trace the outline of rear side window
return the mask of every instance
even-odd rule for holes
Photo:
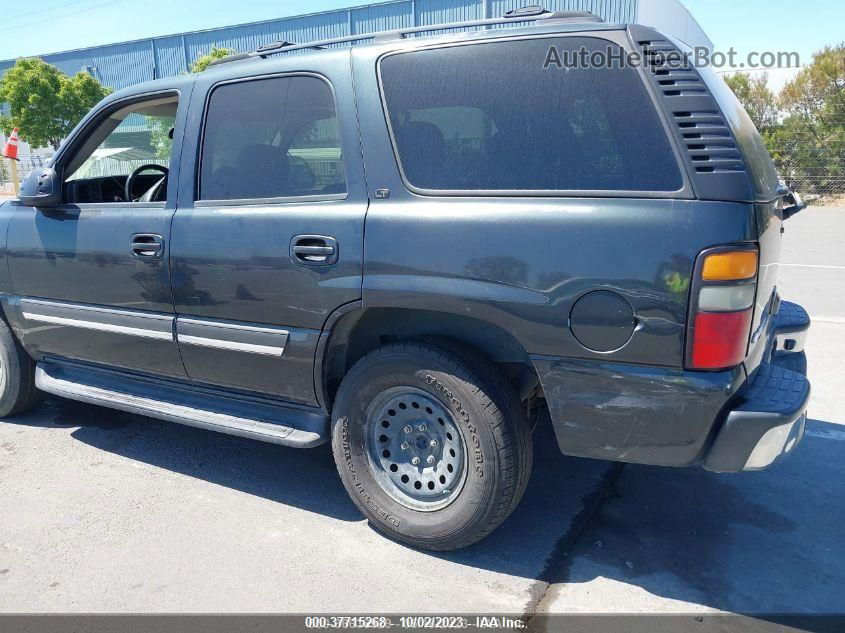
[[[326,82],[315,77],[297,76],[247,81],[222,85],[214,89],[209,99],[203,138],[200,171],[199,200],[232,200],[320,196],[346,193],[346,186],[336,109],[331,89]]]
[[[405,180],[415,189],[449,191],[553,191],[580,190],[670,192],[683,188],[680,169],[655,108],[635,68],[576,68],[543,67],[550,49],[606,53],[615,44],[594,38],[573,38],[537,39],[449,47],[387,56],[380,62],[380,75],[395,148]]]

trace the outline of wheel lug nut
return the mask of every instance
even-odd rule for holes
[[[403,450],[407,450],[409,448],[409,444],[407,442],[403,442],[401,445],[401,449]]]
[[[403,429],[404,432],[407,433],[411,433],[413,429],[412,428],[410,425],[406,425]]]
[[[425,432],[427,428],[426,424],[421,424],[418,426],[418,430],[421,432]]]
[[[426,460],[428,464],[430,464],[434,463],[435,459],[433,455],[429,455]]]
[[[435,439],[431,439],[430,441],[430,445],[432,448],[436,448],[438,445],[438,441]]]
[[[412,464],[415,465],[415,466],[420,464],[420,460],[419,457],[413,457],[411,461]]]

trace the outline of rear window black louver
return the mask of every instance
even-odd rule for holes
[[[696,172],[701,173],[732,172],[746,172],[745,164],[729,127],[717,105],[697,71],[687,60],[681,65],[677,57],[669,61],[672,55],[678,56],[678,50],[670,43],[664,40],[647,40],[637,42],[644,54],[646,66],[663,97],[669,100],[674,97],[696,97],[712,102],[712,107],[695,111],[669,108],[680,133],[681,139]]]
[[[646,72],[664,106],[693,179],[693,186],[700,198],[723,200],[746,200],[751,195],[750,182],[745,162],[731,128],[723,115],[717,102],[698,72],[689,59],[682,59],[676,46],[651,29],[632,25],[631,30],[635,41],[642,53]]]

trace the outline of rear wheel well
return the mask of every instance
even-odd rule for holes
[[[385,308],[355,310],[344,316],[334,325],[324,354],[321,381],[324,401],[330,409],[341,381],[350,368],[366,354],[386,344],[408,340],[422,340],[449,345],[450,341],[462,346],[469,346],[495,364],[515,387],[520,398],[524,400],[535,394],[540,388],[538,377],[528,354],[519,342],[506,330],[484,321],[453,314],[421,310]]]

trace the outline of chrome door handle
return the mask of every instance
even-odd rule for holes
[[[338,261],[339,252],[337,240],[331,237],[316,235],[297,235],[291,241],[290,255],[295,264],[310,266],[321,266],[332,265]]]
[[[155,259],[159,259],[163,256],[164,248],[164,240],[161,235],[153,234],[149,234],[140,233],[132,235],[130,246],[133,257]]]

